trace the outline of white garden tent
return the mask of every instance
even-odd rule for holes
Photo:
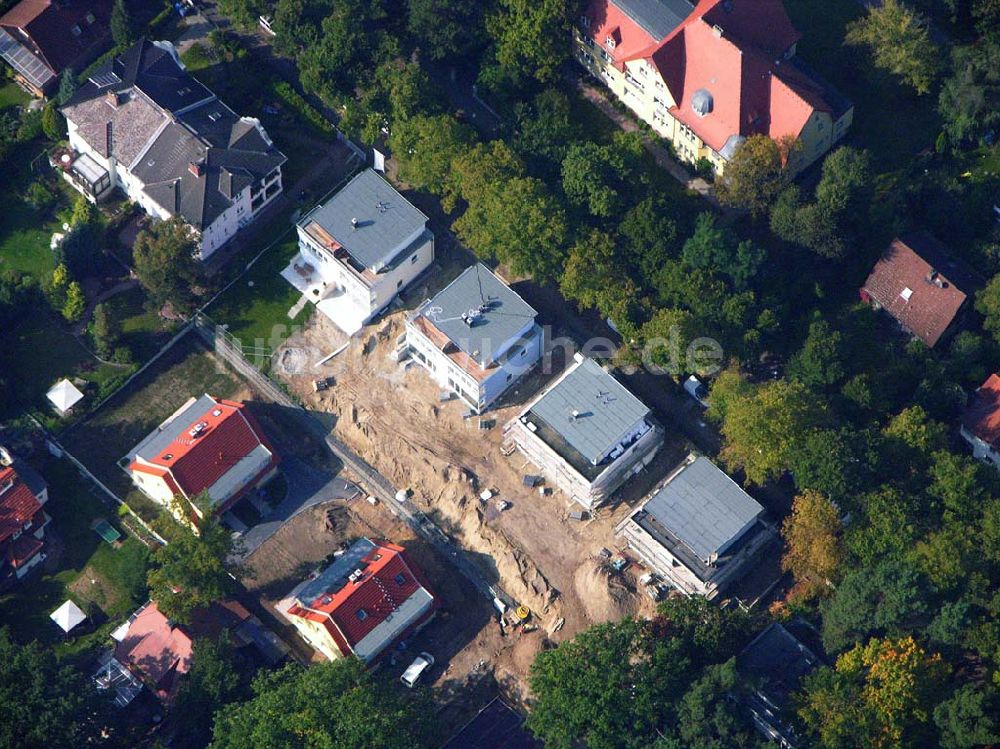
[[[61,414],[65,414],[77,403],[84,397],[82,392],[77,388],[67,379],[63,379],[54,385],[47,393],[47,397],[59,412]]]
[[[50,614],[50,618],[66,633],[70,632],[74,628],[87,618],[86,614],[71,600],[68,600],[56,610]]]

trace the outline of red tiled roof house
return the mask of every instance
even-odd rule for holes
[[[30,569],[45,559],[43,551],[45,529],[51,519],[43,510],[43,505],[47,502],[48,494],[46,484],[36,473],[26,466],[0,466],[0,587],[24,577]]]
[[[153,500],[169,508],[177,494],[191,501],[202,492],[208,492],[213,513],[222,514],[251,490],[263,484],[277,473],[279,458],[245,405],[204,395],[198,399],[192,398],[132,450],[128,456],[128,471],[137,487]]]
[[[432,618],[438,603],[417,569],[406,556],[402,547],[386,542],[361,538],[327,568],[311,579],[299,584],[277,607],[311,645],[331,660],[354,655],[368,664],[392,646],[415,632]]]
[[[57,86],[59,76],[64,70],[72,68],[77,74],[109,44],[110,35],[111,0],[22,0],[0,18],[0,55],[15,71],[18,81],[37,96],[44,96]]]
[[[983,283],[978,274],[950,255],[942,244],[926,233],[915,233],[892,241],[871,272],[860,291],[861,299],[893,317],[905,331],[932,347],[954,330],[973,293]]]
[[[996,468],[1000,469],[1000,374],[992,374],[978,389],[963,416],[959,434],[973,447],[973,454],[977,459],[990,461]]]
[[[576,59],[659,134],[671,142],[678,156],[691,163],[707,158],[719,175],[745,138],[759,133],[777,140],[787,136],[799,139],[801,148],[790,157],[790,167],[798,172],[821,156],[843,137],[853,120],[853,106],[794,57],[799,34],[792,25],[780,0],[702,0],[695,5],[687,0],[590,0],[576,25]]]

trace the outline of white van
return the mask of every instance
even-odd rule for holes
[[[434,665],[434,660],[433,656],[423,651],[407,668],[400,678],[403,684],[409,688],[412,688],[420,678],[424,671]]]

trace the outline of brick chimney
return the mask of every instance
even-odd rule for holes
[[[190,162],[188,168],[189,172],[195,177],[199,177],[203,176],[204,172],[204,166],[202,162]]]
[[[121,102],[120,93],[113,91],[108,91],[106,94],[106,101],[111,108],[117,109]]]

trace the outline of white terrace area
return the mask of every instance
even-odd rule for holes
[[[305,303],[314,303],[316,308],[349,336],[353,335],[362,328],[367,318],[367,309],[358,305],[333,278],[324,277],[322,270],[298,252],[288,266],[281,272],[281,276],[303,295],[303,300],[289,312],[289,317],[294,317]]]

